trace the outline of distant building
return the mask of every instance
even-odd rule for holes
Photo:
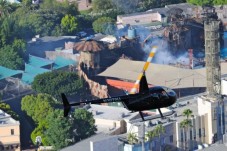
[[[6,113],[1,110],[0,111],[0,150],[3,151],[19,151],[21,150],[20,145],[20,125],[19,121],[14,120],[10,115]]]

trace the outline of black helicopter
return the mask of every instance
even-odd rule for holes
[[[177,99],[176,94],[172,89],[165,87],[161,86],[157,86],[150,88],[148,86],[145,74],[145,72],[144,71],[141,79],[139,83],[139,93],[120,96],[108,98],[98,99],[96,100],[86,101],[75,103],[69,104],[69,103],[64,93],[61,94],[63,102],[64,108],[64,117],[67,117],[69,112],[71,108],[71,106],[77,106],[81,104],[98,104],[103,103],[118,102],[122,102],[125,108],[133,112],[139,112],[141,117],[143,121],[145,121],[143,116],[141,111],[155,109],[157,108],[162,118],[164,116],[163,115],[160,109],[166,107],[170,106],[175,103]]]

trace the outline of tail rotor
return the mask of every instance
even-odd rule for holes
[[[63,101],[64,111],[64,117],[67,117],[69,112],[71,108],[71,105],[70,105],[66,96],[64,93],[61,93],[62,101]]]

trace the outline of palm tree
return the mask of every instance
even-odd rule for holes
[[[188,120],[189,116],[193,115],[192,114],[192,110],[190,109],[185,109],[182,114],[182,115],[187,117]]]
[[[5,16],[9,14],[12,9],[9,2],[6,0],[0,0],[0,17],[3,16]]]
[[[147,141],[149,141],[153,138],[157,136],[156,132],[154,131],[147,131],[147,133],[145,134]]]
[[[128,133],[127,139],[129,144],[132,144],[130,145],[137,143],[138,141],[137,137],[135,133]]]
[[[158,124],[155,128],[154,130],[157,135],[158,136],[159,136],[160,147],[160,151],[161,151],[161,134],[165,133],[165,128],[160,124]]]
[[[180,122],[180,128],[181,128],[185,131],[183,133],[185,136],[185,138],[183,138],[184,145],[184,149],[187,150],[187,140],[188,142],[187,134],[189,127],[192,127],[191,122],[191,120],[187,119],[186,119]]]

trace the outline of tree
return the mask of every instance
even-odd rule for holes
[[[37,75],[34,79],[33,83],[32,84],[32,89],[39,93],[45,93],[49,94],[58,99],[59,98],[61,93],[65,93],[67,95],[78,94],[82,94],[83,82],[83,80],[78,77],[77,73],[62,71],[56,71],[54,72],[49,72]]]
[[[128,1],[122,0],[115,0],[113,1],[114,5],[118,11],[128,14],[131,13],[139,11],[137,9],[139,5],[140,1],[138,0],[126,0]]]
[[[17,52],[16,53],[14,49],[13,51],[13,48],[8,45],[0,49],[0,65],[6,67],[6,68],[15,69],[22,69],[24,64],[24,63],[23,59],[19,56]]]
[[[102,18],[98,18],[98,19],[94,21],[92,25],[95,32],[100,33],[105,33],[106,29],[108,26],[106,25],[111,24],[113,24],[113,19],[112,19],[109,17],[100,17]]]
[[[3,17],[7,15],[9,15],[10,11],[12,10],[10,4],[7,0],[0,0],[0,16]]]
[[[28,116],[29,116],[37,123],[41,122],[46,120],[46,116],[52,112],[53,112],[54,108],[56,105],[57,104],[55,100],[50,95],[46,94],[39,94],[37,95],[26,95],[26,96],[22,98],[21,105],[21,110],[26,112]]]
[[[21,58],[25,59],[26,57],[25,58],[26,48],[26,42],[24,40],[20,39],[14,39],[13,44],[12,42],[12,47],[18,54]]]
[[[62,18],[61,23],[61,27],[63,31],[63,33],[65,33],[67,35],[71,35],[75,33],[78,29],[78,22],[76,18],[74,16],[70,15],[66,15]]]
[[[9,105],[3,102],[1,102],[0,105],[0,109],[7,113],[7,114],[11,115],[12,118],[16,120],[19,120],[19,116],[13,111],[11,109]]]
[[[129,144],[136,144],[138,141],[137,137],[135,133],[128,133],[127,139]]]
[[[37,144],[36,143],[35,141],[37,136],[41,136],[42,140],[42,143],[41,144],[45,146],[52,145],[50,144],[49,144],[48,140],[46,139],[48,139],[46,135],[45,135],[48,128],[48,125],[47,120],[43,120],[45,121],[40,121],[37,127],[32,131],[31,135],[31,139],[33,142],[33,144]]]
[[[188,120],[189,116],[193,115],[192,114],[192,110],[190,109],[185,109],[182,114],[182,115],[187,117]]]
[[[160,151],[161,151],[161,147],[162,149],[161,144],[161,136],[164,132],[165,134],[165,128],[160,124],[158,124],[155,128],[154,130],[158,137],[159,137],[160,147]]]
[[[185,137],[183,138],[184,144],[184,149],[187,150],[187,145],[188,139],[187,134],[189,126],[190,127],[192,127],[191,122],[192,121],[188,119],[184,119],[181,123],[180,121],[180,129],[181,127],[184,131],[184,133],[183,133]]]
[[[54,146],[55,150],[58,150],[71,144],[72,144],[73,140],[73,136],[71,123],[68,119],[63,117],[63,111],[61,110],[55,110],[49,114],[47,118],[48,120],[48,128],[45,133],[46,137],[47,140],[50,145]]]
[[[149,141],[153,138],[157,136],[156,132],[154,131],[147,131],[146,135],[145,135],[148,141]]]
[[[108,23],[104,25],[105,32],[104,33],[108,35],[114,35],[115,34],[117,29],[116,30],[116,26],[112,23]]]
[[[74,126],[74,130],[76,134],[75,136],[75,140],[78,141],[82,139],[86,138],[94,134],[97,129],[95,125],[95,121],[91,112],[86,111],[88,110],[82,109],[76,109],[73,115],[74,121],[73,120]]]
[[[109,9],[112,9],[113,7],[113,5],[112,0],[93,0],[92,3],[92,7],[95,13],[96,12],[105,11]]]
[[[188,128],[191,127],[192,127],[191,122],[191,120],[189,118],[192,114],[193,113],[191,109],[185,109],[182,114],[184,116],[186,116],[186,120],[185,118],[180,124],[180,128],[184,128],[182,129],[186,132],[184,132],[185,136],[184,142],[186,143],[184,143],[185,149],[187,149],[187,145],[188,137],[187,139]]]
[[[213,5],[214,3],[213,4],[214,0],[187,0],[187,2],[195,5],[200,5],[200,6],[208,4],[209,5]]]

